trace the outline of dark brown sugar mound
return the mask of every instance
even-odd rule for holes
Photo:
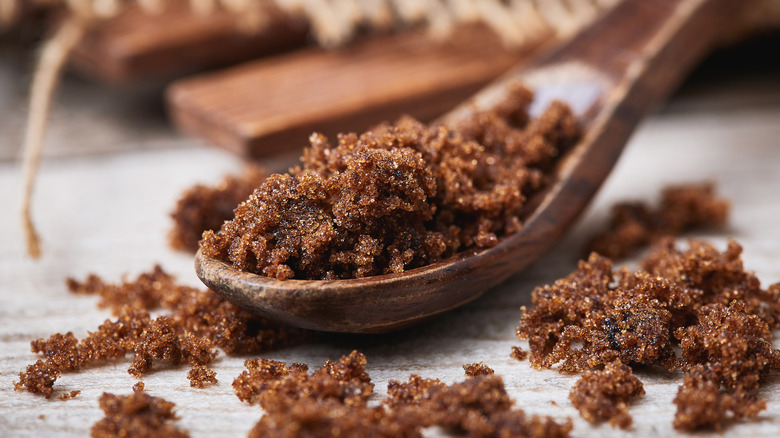
[[[71,333],[53,335],[46,339],[38,339],[31,343],[32,352],[42,354],[44,358],[26,368],[14,388],[51,397],[55,381],[64,372],[71,372],[102,361],[122,359],[132,352],[133,358],[127,372],[139,378],[151,371],[157,362],[162,361],[171,365],[189,364],[192,368],[188,375],[192,386],[199,387],[216,382],[215,372],[206,367],[216,356],[218,347],[228,354],[254,354],[301,341],[304,332],[275,325],[255,318],[235,307],[213,292],[180,285],[158,266],[153,271],[142,274],[135,280],[116,284],[108,284],[92,274],[83,283],[70,279],[67,284],[72,291],[84,294],[98,294],[101,298],[100,305],[111,308],[117,317],[113,320],[108,320],[80,340]],[[149,310],[164,308],[168,313],[154,318],[149,315]]]
[[[707,365],[707,374],[714,378],[725,388],[732,391],[747,391],[757,389],[764,376],[771,370],[780,370],[780,351],[772,347],[772,334],[768,325],[756,315],[747,313],[744,304],[733,300],[729,306],[718,303],[706,305],[699,310],[697,324],[678,329],[674,334],[680,341],[681,354],[684,360],[684,369],[697,369],[702,365]]]
[[[674,400],[677,410],[674,419],[674,427],[679,430],[693,431],[698,429],[713,428],[720,432],[725,424],[747,418],[755,418],[762,410],[766,409],[766,402],[754,394],[743,391],[728,391],[721,387],[720,378],[705,367],[700,366],[687,374]]]
[[[667,368],[699,373],[700,377],[687,379],[678,396],[678,417],[675,426],[682,429],[714,427],[738,417],[754,416],[763,405],[754,393],[768,372],[780,370],[780,352],[771,347],[772,329],[780,328],[780,283],[763,289],[755,275],[744,270],[741,258],[742,248],[732,240],[723,253],[703,242],[691,241],[687,250],[678,250],[671,239],[665,239],[641,262],[642,269],[631,274],[626,268],[614,269],[610,260],[594,254],[569,275],[553,284],[537,288],[532,295],[534,307],[525,309],[517,331],[518,336],[529,341],[531,362],[535,366],[548,368],[557,364],[560,371],[583,371],[618,360],[625,364],[659,365]],[[673,352],[679,345],[681,358]],[[720,417],[713,412],[732,413]]]
[[[245,362],[246,370],[234,380],[233,387],[239,399],[252,403],[256,402],[267,412],[250,432],[249,437],[279,436],[284,437],[332,437],[339,436],[420,437],[419,426],[405,419],[394,416],[381,407],[368,407],[367,403],[374,386],[365,370],[366,358],[362,353],[354,351],[336,362],[326,361],[324,365],[309,375],[307,365],[297,364],[290,365],[266,359],[250,359]]]
[[[225,223],[218,232],[205,232],[202,245],[205,255],[232,263],[236,268],[280,279],[329,279],[361,277],[398,272],[425,265],[467,248],[494,246],[500,238],[521,228],[521,213],[527,197],[543,187],[552,160],[579,137],[577,123],[568,107],[556,101],[537,119],[529,120],[526,110],[532,99],[531,92],[519,85],[495,111],[479,114],[455,127],[426,126],[410,118],[403,118],[393,125],[384,125],[358,136],[354,134],[339,135],[336,146],[317,133],[310,138],[311,146],[305,150],[301,165],[282,175],[272,175],[243,203],[236,208],[234,220]]]
[[[522,410],[513,408],[513,401],[506,392],[502,378],[494,375],[481,375],[470,378],[465,381],[446,385],[437,379],[423,379],[416,375],[412,375],[407,383],[392,381],[388,384],[388,398],[383,402],[388,406],[400,417],[411,419],[423,427],[438,426],[457,432],[466,432],[469,436],[488,437],[567,437],[572,428],[571,422],[558,423],[550,417],[528,416]]]
[[[502,378],[488,374],[489,368],[481,364],[464,365],[467,373],[477,374],[464,382],[447,385],[436,379],[423,379],[416,375],[411,376],[408,383],[392,381],[388,384],[388,396],[380,406],[368,406],[367,402],[374,389],[365,370],[366,358],[360,353],[354,351],[337,362],[327,361],[322,367],[309,374],[306,366],[299,364],[290,365],[266,359],[250,359],[245,364],[247,368],[232,384],[239,398],[248,402],[257,402],[267,411],[250,433],[250,437],[273,436],[293,437],[302,436],[323,437],[344,436],[413,437],[422,436],[422,428],[440,426],[457,432],[467,432],[470,436],[491,437],[509,436],[526,437],[567,437],[571,427],[571,422],[560,424],[547,417],[526,417],[522,410],[512,409],[513,402],[506,393]]]
[[[190,437],[187,432],[176,427],[170,422],[178,419],[174,412],[175,404],[147,394],[141,389],[128,396],[119,396],[107,393],[103,393],[99,400],[99,406],[106,416],[91,427],[91,437],[96,438],[145,437],[162,437],[181,438]]]
[[[632,425],[632,418],[628,413],[628,402],[644,393],[643,385],[628,366],[616,361],[608,364],[601,370],[593,370],[585,372],[575,384],[570,393],[569,398],[574,406],[579,410],[583,418],[593,423],[607,420],[611,426],[626,429]]]
[[[728,201],[718,197],[712,183],[706,183],[666,187],[663,191],[660,204],[655,209],[642,202],[631,202],[619,203],[614,206],[608,230],[596,235],[588,245],[588,252],[596,252],[606,257],[621,258],[631,255],[634,251],[666,236],[676,236],[683,232],[696,228],[723,225],[728,219],[730,205]]]
[[[699,310],[698,324],[678,329],[675,335],[680,341],[682,355],[685,360],[684,367],[689,373],[679,390],[675,402],[678,407],[674,422],[675,428],[688,430],[711,426],[719,431],[725,423],[745,418],[755,418],[766,406],[766,402],[754,393],[771,370],[780,370],[780,351],[772,348],[772,335],[768,324],[756,315],[745,312],[745,303],[733,300],[729,306],[717,303],[707,305]]]
[[[337,362],[326,361],[324,365],[309,375],[306,365],[293,364],[289,367],[284,363],[263,359],[250,359],[245,362],[246,370],[234,380],[233,387],[239,399],[251,403],[257,401],[267,412],[275,412],[281,405],[281,401],[295,401],[301,399],[313,399],[317,400],[332,399],[340,404],[348,406],[365,406],[368,398],[373,392],[374,386],[365,370],[366,358],[362,353],[354,351]]]
[[[246,200],[268,175],[266,171],[255,165],[248,165],[241,174],[226,176],[214,186],[210,186],[199,184],[190,188],[182,194],[171,214],[173,221],[173,227],[169,235],[169,243],[173,248],[183,250],[196,251],[203,232],[210,230],[218,230],[224,222],[233,218],[233,211],[237,205]]]
[[[518,337],[529,341],[531,363],[535,366],[549,368],[559,363],[559,371],[574,372],[582,371],[620,359],[624,363],[660,364],[674,367],[670,330],[668,326],[673,317],[667,307],[684,308],[693,304],[668,282],[642,273],[633,274],[623,271],[613,273],[611,260],[593,254],[587,262],[580,262],[579,269],[553,284],[537,288],[532,293],[533,307],[524,311],[517,333]]]

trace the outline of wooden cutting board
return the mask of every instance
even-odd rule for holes
[[[384,120],[393,120],[404,112],[422,120],[432,119],[464,100],[494,78],[534,53],[534,48],[515,51],[505,48],[493,33],[483,28],[465,28],[445,41],[435,41],[422,32],[408,32],[396,35],[378,36],[338,51],[312,49],[251,62],[221,71],[178,81],[166,91],[170,117],[181,130],[233,151],[243,156],[256,157],[291,149],[300,149],[314,130],[332,137],[339,132],[361,131]]]
[[[219,8],[207,15],[194,13],[186,4],[179,1],[170,1],[160,13],[148,13],[136,5],[129,6],[122,14],[95,25],[74,52],[71,63],[76,70],[102,82],[121,84],[151,79],[170,79],[210,68],[220,67],[302,46],[307,42],[308,26],[303,19],[288,16],[267,2],[268,25],[258,32],[250,33],[239,31],[235,16]]]

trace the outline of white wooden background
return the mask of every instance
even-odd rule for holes
[[[26,63],[0,58],[0,341],[0,436],[87,436],[90,426],[103,415],[96,404],[101,392],[129,393],[136,380],[126,373],[128,361],[114,362],[65,375],[57,381],[55,394],[80,388],[80,396],[66,402],[14,391],[12,383],[23,368],[39,358],[28,350],[32,339],[70,330],[80,338],[110,315],[96,308],[94,298],[69,295],[63,281],[66,276],[82,278],[92,271],[111,281],[143,272],[158,263],[187,283],[197,284],[190,255],[171,251],[166,244],[169,212],[181,191],[195,182],[211,182],[241,166],[238,158],[177,135],[167,125],[159,106],[160,90],[154,86],[115,90],[68,77],[55,104],[46,154],[36,190],[34,212],[43,240],[44,257],[36,263],[24,256],[19,220],[20,173],[16,161],[25,109],[24,98],[29,74]],[[554,251],[511,281],[472,304],[424,326],[385,336],[328,336],[323,343],[270,352],[267,357],[278,360],[304,362],[314,368],[357,347],[367,355],[369,372],[376,384],[377,400],[385,394],[388,379],[406,379],[411,372],[451,381],[464,379],[461,364],[482,360],[503,376],[510,393],[528,413],[574,418],[574,436],[624,436],[624,432],[603,425],[595,428],[580,418],[566,397],[576,377],[531,369],[527,363],[508,358],[521,305],[528,304],[531,289],[570,272],[586,238],[603,223],[612,202],[628,198],[653,199],[665,184],[714,179],[722,193],[733,200],[733,216],[728,230],[701,235],[723,247],[729,235],[745,245],[745,263],[766,285],[780,280],[780,71],[777,67],[699,76],[640,128],[587,215]],[[260,417],[259,408],[241,403],[232,392],[231,380],[241,372],[243,359],[222,357],[214,365],[220,384],[206,389],[189,388],[185,368],[157,370],[144,378],[148,392],[176,402],[181,426],[195,436],[244,436]],[[640,371],[647,393],[631,409],[636,424],[630,433],[636,436],[672,436],[673,400],[681,376]],[[774,376],[762,392],[769,405],[756,421],[728,427],[727,435],[777,437],[780,433],[780,378]]]

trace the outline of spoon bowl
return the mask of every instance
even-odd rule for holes
[[[346,280],[280,280],[238,270],[223,261],[206,257],[199,250],[195,260],[196,274],[207,286],[250,313],[299,327],[334,332],[386,332],[410,326],[439,315],[471,301],[529,265],[561,238],[588,204],[616,162],[631,133],[640,120],[675,88],[684,76],[713,45],[727,15],[728,0],[625,0],[596,24],[547,57],[532,64],[516,68],[441,119],[445,123],[468,117],[476,110],[485,110],[501,101],[509,85],[519,81],[535,91],[531,112],[538,113],[556,98],[567,102],[581,121],[583,136],[577,144],[563,153],[552,173],[549,185],[529,201],[521,230],[502,238],[498,244],[488,249],[463,251],[445,260],[401,273]]]

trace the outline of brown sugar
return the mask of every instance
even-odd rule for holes
[[[176,427],[170,422],[178,419],[174,412],[175,404],[147,394],[140,389],[127,396],[119,396],[107,393],[103,393],[99,399],[99,406],[106,416],[93,425],[90,432],[93,438],[114,438],[135,436],[140,437],[162,437],[181,438],[190,437],[187,432]]]
[[[97,306],[103,308],[110,308],[116,317],[126,306],[135,309],[151,310],[165,305],[169,307],[176,304],[186,292],[183,288],[176,284],[174,277],[167,273],[157,264],[150,272],[141,273],[134,281],[125,281],[119,284],[105,283],[98,275],[90,274],[83,282],[70,278],[66,279],[67,288],[74,294],[97,295],[101,298]]]
[[[467,377],[472,377],[483,376],[494,375],[494,370],[483,363],[482,362],[476,363],[466,364],[462,366]]]
[[[52,397],[54,382],[59,378],[62,373],[59,367],[47,361],[39,360],[32,364],[27,366],[25,371],[19,373],[19,381],[13,383],[15,390],[19,391],[26,388],[28,392],[35,394],[40,394],[47,398]]]
[[[685,361],[684,367],[689,373],[679,390],[675,402],[678,407],[674,422],[675,428],[685,430],[708,427],[720,430],[725,423],[745,418],[753,418],[766,407],[766,402],[754,393],[771,370],[780,371],[780,351],[772,348],[772,335],[768,325],[758,315],[747,313],[745,303],[738,301],[733,301],[727,306],[717,302],[700,308],[697,324],[678,329],[674,334],[680,341],[681,353]]]
[[[444,388],[446,385],[438,379],[423,378],[416,374],[412,374],[406,383],[392,380],[388,384],[388,396],[383,402],[392,407],[404,405],[418,405],[422,403],[430,397],[430,393],[434,387],[440,388]]]
[[[726,250],[721,253],[712,246],[701,241],[691,240],[687,251],[680,251],[675,248],[672,240],[668,239],[660,241],[642,262],[642,268],[652,275],[666,278],[684,291],[693,301],[693,308],[697,310],[703,305],[713,303],[729,304],[736,299],[745,305],[745,312],[759,317],[772,329],[780,328],[780,283],[770,285],[767,289],[763,289],[759,280],[753,273],[745,270],[741,259],[742,247],[735,241],[729,240]],[[697,315],[689,315],[689,322]]]
[[[151,371],[157,362],[163,361],[171,365],[189,364],[192,368],[188,375],[192,386],[200,386],[216,382],[215,372],[205,367],[216,358],[218,347],[228,354],[258,353],[303,340],[305,332],[280,326],[255,318],[233,306],[215,293],[177,284],[174,278],[156,266],[153,271],[141,274],[136,280],[115,284],[104,283],[98,276],[90,275],[85,282],[68,279],[68,287],[75,293],[100,295],[102,307],[110,307],[116,316],[116,320],[108,320],[80,340],[71,333],[53,335],[46,339],[35,340],[31,344],[32,351],[43,355],[45,359],[28,366],[15,384],[15,388],[41,394],[48,398],[52,396],[54,383],[63,372],[76,371],[87,365],[106,360],[122,359],[129,353],[135,353],[127,372],[139,378]],[[161,308],[170,312],[152,319],[148,311]]]
[[[422,437],[419,426],[405,419],[392,415],[380,406],[375,407],[359,406],[347,406],[332,400],[301,399],[294,402],[281,400],[276,414],[265,414],[249,433],[249,438],[279,437],[281,438],[316,437],[330,438],[335,437],[368,437],[405,438]]]
[[[290,382],[294,385],[304,380],[308,380],[308,366],[295,363],[289,366],[282,362],[263,359],[248,359],[243,363],[247,370],[243,372],[233,381],[232,385],[237,396],[241,400],[250,403],[258,402],[260,395],[277,392],[284,389],[283,381]]]
[[[747,313],[745,304],[734,300],[729,306],[718,303],[710,304],[701,308],[698,313],[698,321],[695,325],[679,328],[674,334],[680,341],[681,353],[685,362],[685,368],[696,368],[700,365],[706,366],[710,375],[715,378],[725,388],[732,391],[748,391],[757,389],[760,383],[770,370],[780,370],[780,351],[772,347],[772,334],[769,326],[756,315]]]
[[[756,276],[743,269],[740,256],[742,248],[732,240],[724,252],[719,252],[711,245],[693,240],[686,251],[677,250],[671,240],[664,240],[642,262],[643,269],[632,274],[624,268],[614,270],[611,260],[594,254],[586,261],[580,262],[578,269],[552,285],[539,287],[531,293],[534,307],[525,310],[517,333],[520,338],[529,340],[532,362],[535,366],[550,367],[561,361],[561,371],[582,371],[620,358],[624,363],[653,364],[676,368],[671,349],[675,340],[673,335],[679,329],[695,323],[702,306],[711,303],[725,303],[740,299],[745,305],[745,312],[756,315],[771,328],[777,328],[780,298],[776,285],[763,290]],[[571,348],[577,342],[583,342],[583,349]]]
[[[331,145],[323,135],[313,134],[299,166],[282,175],[272,175],[243,203],[236,208],[234,219],[225,223],[218,232],[205,232],[202,246],[205,255],[231,262],[236,268],[276,278],[327,279],[362,277],[397,272],[425,265],[467,248],[494,246],[502,236],[520,229],[522,210],[528,197],[543,187],[552,160],[578,137],[577,123],[568,107],[556,101],[537,119],[528,121],[527,108],[533,97],[528,90],[518,86],[495,111],[478,114],[455,127],[426,126],[410,118],[403,118],[393,125],[386,124],[359,136],[352,134],[340,135],[336,145]]]
[[[723,390],[717,376],[704,367],[700,366],[687,374],[674,400],[677,410],[674,419],[674,427],[679,430],[691,431],[704,428],[721,431],[724,424],[747,418],[755,418],[761,410],[766,409],[766,402],[755,395],[744,391],[731,392]]]
[[[596,235],[588,245],[588,252],[596,252],[608,258],[622,258],[630,255],[637,249],[656,241],[665,236],[676,236],[683,232],[696,228],[722,225],[727,221],[730,206],[728,201],[717,196],[713,184],[707,183],[667,187],[663,190],[661,203],[655,210],[642,202],[628,202],[616,204],[613,208],[612,216],[608,230]]]
[[[233,383],[237,396],[243,401],[259,403],[267,412],[250,432],[250,437],[273,436],[295,437],[300,436],[401,436],[418,437],[424,427],[439,426],[456,431],[466,431],[470,436],[564,437],[571,431],[571,422],[560,424],[547,417],[526,417],[523,411],[512,408],[513,402],[506,393],[502,379],[483,364],[463,365],[468,374],[470,370],[474,376],[464,382],[446,385],[437,379],[425,379],[413,374],[406,383],[391,380],[388,385],[388,396],[381,405],[372,407],[366,404],[374,388],[365,370],[366,358],[360,353],[354,351],[337,362],[329,362],[309,375],[306,365],[296,364],[291,365],[266,359],[252,359],[245,362],[247,369]]]
[[[613,274],[611,261],[594,254],[586,261],[582,261],[576,271],[552,285],[539,287],[532,292],[532,299],[535,307],[525,310],[517,330],[518,337],[529,341],[531,363],[535,366],[548,368],[560,362],[559,370],[570,372],[582,371],[620,359],[624,363],[658,364],[673,367],[671,336],[668,325],[673,317],[667,306],[685,305],[684,299],[680,299],[667,281],[638,273],[633,275],[623,271]],[[581,342],[582,348],[573,347]]]
[[[187,377],[190,382],[190,387],[203,388],[210,384],[215,384],[218,382],[216,378],[216,372],[203,365],[194,365],[188,373]]]
[[[365,370],[366,358],[362,353],[354,351],[337,362],[326,361],[324,365],[309,375],[307,365],[297,364],[290,365],[266,359],[250,359],[245,362],[246,370],[234,380],[233,386],[239,399],[252,403],[257,402],[267,412],[250,432],[249,437],[277,436],[290,438],[301,436],[321,437],[342,436],[413,437],[420,436],[420,427],[409,421],[392,415],[382,407],[367,407],[367,400],[373,392],[373,385]]]
[[[362,353],[354,351],[337,362],[328,361],[309,376],[306,365],[296,364],[289,366],[283,363],[264,359],[251,359],[244,362],[247,369],[233,381],[234,390],[240,400],[252,403],[256,401],[267,411],[274,412],[283,400],[313,399],[317,400],[332,399],[343,405],[352,406],[365,406],[367,399],[373,392],[373,385],[365,370],[366,358]]]
[[[63,335],[59,333],[53,335],[47,339],[39,339],[31,342],[31,351],[35,353],[40,353],[44,355],[49,362],[57,363],[59,368],[63,370],[76,370],[82,365],[83,357],[78,347],[78,341],[71,331]]]
[[[150,272],[141,274],[135,280],[116,284],[106,284],[101,281],[96,281],[91,276],[83,283],[71,279],[67,280],[70,289],[78,293],[99,295],[101,299],[100,306],[111,308],[115,315],[121,313],[127,308],[149,310],[161,308],[169,310],[171,319],[178,331],[192,333],[198,338],[208,339],[228,354],[239,354],[256,353],[298,342],[305,336],[304,331],[274,324],[266,320],[255,317],[237,308],[220,296],[209,290],[204,290],[178,284],[174,277],[164,272],[158,265]],[[190,345],[196,338],[189,337]]]
[[[169,235],[169,243],[173,248],[183,250],[196,251],[203,232],[210,230],[218,230],[224,222],[233,218],[233,210],[240,203],[246,200],[268,175],[266,171],[255,165],[247,165],[241,174],[226,176],[214,186],[196,185],[190,188],[181,195],[171,215],[174,225]]]
[[[521,347],[517,346],[513,346],[512,349],[510,356],[511,357],[519,361],[521,361],[526,360],[528,356],[528,352],[522,349]]]
[[[388,398],[385,402],[388,406],[392,406],[398,415],[407,418],[414,418],[416,422],[424,427],[439,426],[453,431],[464,432],[471,436],[567,437],[572,427],[570,420],[560,424],[549,417],[527,416],[523,411],[512,407],[514,402],[507,394],[501,377],[493,375],[484,375],[470,378],[463,382],[446,385],[435,379],[422,379],[417,375],[411,375],[408,383],[391,381],[388,386]]]
[[[687,250],[678,250],[671,239],[663,239],[641,263],[642,269],[633,273],[624,268],[614,269],[610,260],[594,253],[572,273],[551,285],[539,287],[532,294],[534,307],[524,310],[517,332],[518,337],[529,340],[531,362],[534,366],[550,368],[556,364],[561,372],[584,371],[617,360],[625,364],[659,365],[671,369],[679,368],[690,374],[677,396],[678,416],[674,426],[683,429],[718,427],[730,418],[752,417],[765,406],[755,392],[770,371],[780,370],[780,351],[772,348],[772,329],[780,328],[780,287],[776,284],[763,289],[755,275],[744,270],[741,258],[742,248],[732,240],[723,252],[704,242],[690,241]],[[674,353],[675,347],[680,347],[681,358]]]
[[[632,419],[628,412],[628,403],[633,399],[645,393],[641,382],[633,373],[630,367],[618,361],[606,364],[603,370],[593,370],[585,372],[575,384],[570,393],[569,397],[574,407],[578,409],[583,417],[591,423],[595,423],[606,420],[614,427],[626,429],[632,425]]]

